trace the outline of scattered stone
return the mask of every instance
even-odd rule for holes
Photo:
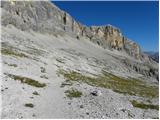
[[[82,105],[80,105],[80,108],[84,108],[84,106]]]
[[[46,69],[44,67],[40,67],[42,73],[46,73]]]
[[[127,110],[125,109],[121,109],[122,112],[125,112]]]
[[[33,114],[32,117],[35,117],[37,115]]]
[[[39,95],[39,94],[36,90],[35,92],[34,90],[33,95]]]
[[[120,113],[116,113],[117,117],[119,114]]]
[[[35,106],[31,103],[27,103],[26,102],[25,107],[28,107],[33,108]]]
[[[91,95],[95,96],[99,96],[102,95],[101,91],[99,90],[97,91],[93,91],[92,90]]]
[[[46,79],[47,79],[49,78],[45,75],[41,75],[40,77]]]
[[[87,115],[89,115],[89,112],[86,112]]]

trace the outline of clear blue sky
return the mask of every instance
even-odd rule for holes
[[[54,1],[54,2],[58,7],[67,12],[75,19],[81,23],[87,25],[87,26],[96,25],[103,25],[110,24],[117,27],[121,29],[123,35],[134,41],[140,45],[143,51],[159,51],[159,36],[158,38],[159,33],[158,28],[159,30],[158,9],[158,1],[140,1],[142,2],[136,1],[125,1],[121,2],[111,1],[96,1],[92,2],[82,1]]]

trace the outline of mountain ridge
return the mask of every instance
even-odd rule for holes
[[[145,53],[152,59],[157,62],[159,63],[159,52],[149,51],[147,52],[143,52]]]
[[[101,26],[89,26],[89,27],[78,22],[72,17],[67,13],[58,8],[52,1],[52,3],[48,1],[47,3],[42,1],[43,2],[37,2],[36,1],[37,5],[34,4],[34,2],[23,3],[21,6],[22,2],[14,1],[12,4],[8,2],[3,1],[1,6],[6,10],[6,14],[8,10],[11,11],[11,14],[7,14],[8,16],[9,17],[2,17],[2,24],[6,26],[7,25],[11,23],[18,28],[24,30],[33,29],[31,30],[45,32],[52,34],[55,32],[59,33],[60,32],[67,32],[73,36],[78,38],[79,40],[82,36],[87,38],[91,41],[106,49],[106,48],[111,50],[115,49],[119,51],[125,52],[136,59],[143,60],[146,58],[148,59],[146,55],[143,54],[139,45],[133,41],[132,41],[127,38],[121,33],[120,29],[108,24],[109,25]]]

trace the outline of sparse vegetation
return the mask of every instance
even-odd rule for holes
[[[47,79],[49,78],[45,75],[41,75],[40,77],[46,79]]]
[[[5,55],[12,56],[21,57],[28,58],[28,56],[23,53],[21,53],[17,51],[7,48],[2,48],[1,51],[1,53]]]
[[[64,59],[59,59],[61,58],[55,60],[58,61],[60,63],[66,63],[62,60]]]
[[[39,94],[36,90],[35,92],[34,90],[33,95],[39,95]]]
[[[80,97],[82,96],[82,92],[79,91],[75,89],[71,89],[73,90],[66,90],[65,92],[67,97],[71,98],[75,98]]]
[[[137,107],[143,109],[154,109],[159,110],[159,105],[145,104],[141,102],[138,102],[134,100],[131,101],[131,102],[134,107]]]
[[[16,64],[8,64],[8,66],[14,67],[18,67],[17,66]]]
[[[45,83],[41,83],[37,81],[30,78],[25,77],[11,74],[7,74],[9,77],[15,80],[21,81],[21,83],[25,83],[31,86],[38,87],[44,87],[47,85]]]
[[[42,73],[46,73],[46,69],[44,67],[40,67]]]
[[[61,70],[58,71],[58,75],[59,74],[63,75],[66,80],[73,81],[79,81],[84,82],[90,85],[94,86],[107,88],[119,93],[126,94],[134,96],[147,97],[149,98],[158,97],[158,87],[156,86],[151,86],[140,80],[136,79],[128,79],[119,77],[112,74],[104,71],[102,72],[103,74],[96,77],[92,77],[84,75],[80,73],[73,71],[68,71],[70,72],[61,69]]]
[[[63,81],[60,87],[71,86],[73,83],[70,81],[66,80],[64,83]]]
[[[15,64],[10,64],[6,62],[3,63],[6,64],[9,66],[13,67],[17,67],[17,65]]]
[[[31,47],[28,47],[28,50],[26,51],[28,54],[37,55],[35,56],[40,56],[44,54],[45,52],[43,50]]]
[[[35,106],[31,103],[26,103],[25,106],[28,107],[33,108]]]

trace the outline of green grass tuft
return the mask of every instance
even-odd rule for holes
[[[35,106],[31,103],[26,103],[25,106],[28,107],[33,108]]]
[[[141,102],[138,102],[134,100],[131,101],[131,102],[134,107],[137,107],[143,109],[154,109],[159,110],[159,105],[145,104]]]
[[[34,90],[33,95],[39,95],[39,94],[36,90],[35,92]]]
[[[20,82],[25,83],[31,86],[38,87],[44,87],[47,85],[45,83],[41,83],[37,81],[30,78],[25,77],[11,74],[7,74],[9,77],[15,80],[22,81]]]
[[[63,59],[57,58],[56,61],[58,61],[60,63],[65,63]]]
[[[17,67],[17,65],[15,64],[6,64],[9,66],[13,67]]]
[[[28,56],[24,54],[14,50],[7,48],[2,48],[1,51],[2,54],[10,56],[14,56],[21,57],[28,58]]]
[[[82,96],[82,92],[79,91],[75,89],[71,89],[73,90],[66,90],[65,92],[67,97],[71,98],[75,98],[80,97]]]

